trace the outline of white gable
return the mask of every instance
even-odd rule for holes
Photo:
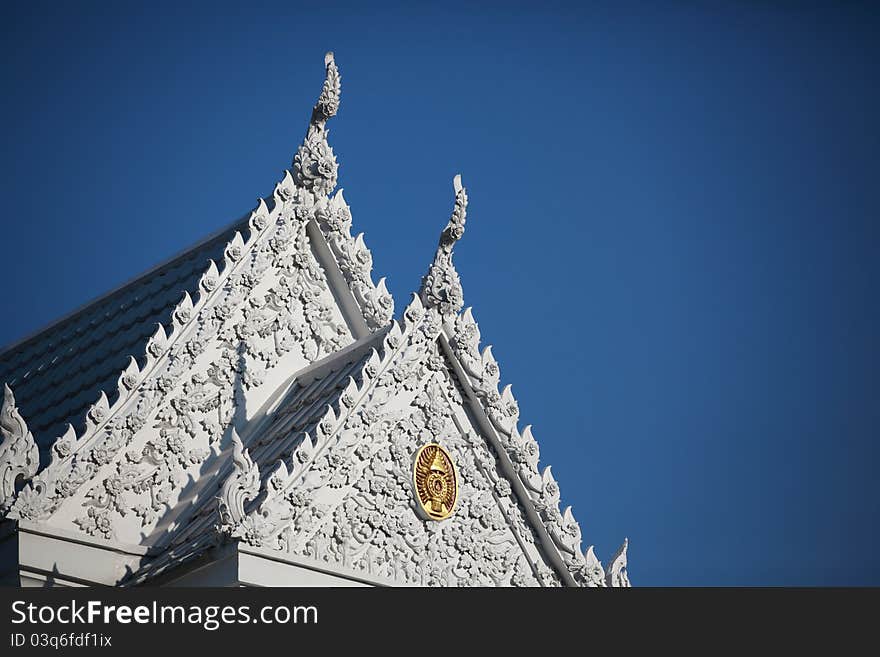
[[[340,394],[348,399],[308,428],[310,434],[297,441],[265,479],[262,497],[253,466],[244,465],[224,488],[225,531],[252,546],[275,549],[286,556],[308,557],[330,567],[353,569],[376,581],[425,585],[558,585],[559,579],[546,559],[525,512],[494,451],[479,432],[450,365],[435,342],[441,328],[439,314],[421,311],[418,300],[407,310],[411,317],[424,314],[400,334],[392,329],[381,352],[364,361],[360,384]],[[453,516],[441,521],[425,520],[418,512],[413,483],[413,460],[420,446],[437,441],[448,450],[459,473],[459,497]],[[261,441],[271,445],[286,440],[287,428],[283,422],[277,424],[278,435],[262,435]],[[241,492],[259,502],[246,514]]]
[[[372,584],[576,586],[626,585],[626,542],[605,571],[590,548],[581,552],[581,530],[570,509],[560,510],[560,491],[548,467],[539,472],[539,449],[529,427],[519,430],[519,410],[509,385],[499,392],[500,369],[489,348],[480,351],[480,333],[470,309],[464,310],[461,282],[452,261],[453,247],[464,232],[468,195],[456,176],[454,209],[420,289],[397,322],[392,320],[393,302],[382,281],[371,281],[372,260],[361,236],[351,235],[351,213],[340,191],[333,196],[337,167],[324,124],[338,109],[340,85],[335,62],[328,55],[326,80],[292,170],[277,186],[269,204],[261,201],[249,218],[247,236],[237,233],[226,247],[221,265],[208,264],[194,299],[187,292],[172,313],[169,333],[161,325],[146,345],[143,366],[135,358],[119,376],[117,397],[111,406],[104,393],[88,413],[84,434],[71,429],[54,444],[49,465],[37,473],[35,443],[9,392],[2,408],[4,442],[0,445],[1,511],[19,524],[5,535],[19,531],[19,547],[40,535],[53,546],[76,543],[78,553],[105,549],[114,562],[104,570],[91,559],[88,572],[75,572],[81,562],[46,547],[39,558],[57,556],[73,581],[132,584],[181,578],[196,560],[218,562],[233,553],[334,573],[334,582],[353,580]],[[458,500],[453,515],[440,521],[420,516],[413,483],[413,459],[421,446],[437,441],[449,451],[458,473]],[[271,582],[271,568],[263,564],[260,582]],[[19,493],[10,482],[32,479]]]

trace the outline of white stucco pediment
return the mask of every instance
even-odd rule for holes
[[[437,344],[426,337],[423,344],[416,340],[389,358],[385,369],[364,387],[362,403],[345,411],[321,446],[309,438],[302,456],[300,442],[291,460],[306,460],[298,474],[279,479],[277,470],[266,480],[265,501],[227,529],[246,543],[340,567],[351,568],[387,581],[425,585],[557,585],[560,579],[547,564],[538,541],[506,475],[500,469],[492,449],[473,424],[448,362],[441,354]],[[413,484],[413,461],[421,445],[437,442],[449,451],[458,473],[458,499],[452,516],[444,520],[428,520],[420,512]]]
[[[480,350],[480,332],[470,309],[463,309],[463,289],[452,260],[454,246],[464,233],[468,194],[456,176],[454,209],[420,288],[397,321],[392,321],[394,304],[382,281],[372,282],[372,258],[361,235],[352,236],[351,212],[337,185],[337,164],[324,126],[339,107],[340,78],[331,54],[326,57],[326,81],[292,168],[225,247],[222,262],[207,262],[196,293],[186,294],[118,378],[117,390],[102,394],[86,415],[84,432],[71,428],[51,446],[49,463],[40,471],[38,447],[9,389],[3,397],[0,452],[0,554],[14,544],[22,580],[132,585],[181,582],[244,583],[301,582],[465,586],[626,586],[626,542],[604,570],[591,548],[581,551],[581,530],[570,508],[560,509],[560,490],[549,468],[539,469],[540,451],[529,426],[519,429],[519,408],[509,385],[500,389],[501,372],[489,346]],[[428,519],[418,502],[412,467],[420,447],[438,442],[449,454],[456,473],[456,504],[448,518]]]
[[[259,416],[272,395],[298,371],[388,324],[394,304],[383,283],[373,284],[371,257],[361,237],[351,235],[351,213],[340,191],[328,198],[336,183],[336,159],[326,141],[325,124],[338,107],[339,77],[332,57],[328,57],[325,85],[293,167],[277,185],[269,203],[261,200],[250,216],[246,236],[237,231],[225,248],[223,263],[207,262],[196,296],[186,293],[172,313],[169,332],[161,324],[146,345],[141,364],[134,357],[120,374],[113,404],[104,392],[87,413],[84,432],[78,434],[71,428],[52,445],[50,462],[9,504],[8,518],[27,520],[133,545],[161,543],[188,508],[198,504],[205,483],[229,458],[232,429],[241,431]]]
[[[455,325],[434,308],[425,308],[417,295],[405,311],[402,325],[393,322],[379,349],[373,350],[324,414],[303,430],[269,470],[262,472],[244,448],[239,448],[235,470],[225,484],[221,504],[222,530],[231,538],[256,547],[367,573],[386,580],[423,585],[554,585],[576,583],[572,572],[602,586],[604,573],[590,550],[591,564],[579,553],[580,531],[569,512],[558,514],[558,491],[548,471],[538,493],[529,490],[496,435],[486,435],[490,421],[481,403],[460,376],[461,370],[444,337]],[[427,519],[419,510],[413,478],[413,462],[421,445],[437,442],[449,451],[458,472],[458,501],[452,516],[440,521]],[[565,557],[551,535],[556,517],[560,526],[569,521],[577,532],[578,561]],[[282,422],[259,439],[266,444],[284,443],[289,427]],[[554,510],[549,509],[547,493],[555,494]]]

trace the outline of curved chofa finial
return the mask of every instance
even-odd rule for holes
[[[307,136],[295,155],[293,163],[295,183],[310,191],[318,197],[330,194],[337,184],[337,171],[338,167],[335,156],[327,140],[326,122],[336,114],[339,108],[341,92],[341,78],[332,52],[328,52],[325,56],[326,75],[322,91],[313,109]]]
[[[16,482],[20,477],[26,480],[31,478],[36,474],[39,464],[39,449],[23,418],[16,407],[13,393],[9,386],[4,383],[4,396],[0,411],[0,435],[2,439],[0,446],[0,513],[7,511],[14,500]]]
[[[631,587],[627,572],[627,558],[628,538],[625,538],[623,543],[611,561],[606,569],[606,585],[610,587]]]
[[[426,307],[435,307],[444,315],[455,315],[463,308],[463,293],[459,276],[452,262],[454,244],[464,235],[468,199],[466,191],[461,182],[461,175],[456,175],[453,182],[455,193],[454,210],[448,223],[441,235],[439,245],[433,262],[423,280],[420,292],[421,300]]]

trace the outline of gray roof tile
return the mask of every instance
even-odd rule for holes
[[[171,312],[187,290],[193,296],[210,259],[222,263],[224,247],[237,231],[246,227],[246,221],[241,221],[179,255],[168,262],[88,305],[32,336],[0,352],[0,382],[5,382],[13,389],[20,410],[41,449],[41,461],[45,465],[49,448],[56,438],[64,433],[68,422],[81,432],[87,410],[105,391],[111,404],[115,400],[118,376],[133,355],[143,366],[146,342],[155,331],[156,324],[162,323],[167,331],[171,329]]]

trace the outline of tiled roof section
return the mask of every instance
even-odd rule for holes
[[[112,405],[117,393],[118,377],[133,355],[142,367],[145,362],[145,344],[160,322],[168,332],[171,327],[171,312],[187,290],[192,295],[197,291],[199,279],[207,268],[209,258],[222,263],[224,246],[247,222],[234,225],[108,295],[97,300],[50,327],[0,353],[0,382],[6,382],[13,390],[21,412],[40,447],[42,465],[47,462],[48,449],[57,437],[63,434],[68,423],[81,432],[87,410],[104,391]]]

